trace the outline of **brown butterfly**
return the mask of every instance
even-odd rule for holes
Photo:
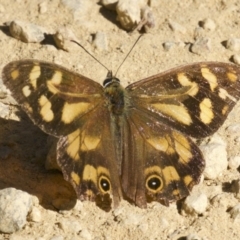
[[[57,149],[57,161],[63,172],[65,179],[71,182],[80,200],[105,201],[110,200],[117,207],[122,198],[127,199],[140,207],[146,207],[147,202],[154,201],[160,201],[167,205],[171,202],[187,196],[194,185],[198,183],[204,169],[205,163],[201,151],[189,137],[200,138],[208,136],[217,130],[222,124],[240,96],[240,67],[232,64],[215,62],[204,62],[178,67],[132,84],[124,88],[120,85],[120,81],[109,72],[102,86],[94,81],[55,64],[34,60],[23,60],[10,63],[3,68],[3,80],[5,84],[11,91],[13,96],[26,112],[36,125],[49,134],[59,138]]]

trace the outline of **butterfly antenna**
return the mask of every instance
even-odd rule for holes
[[[109,72],[112,72],[104,65],[95,57],[86,49],[79,43],[77,41],[73,40],[70,40],[75,43],[79,46],[87,53],[95,60]]]
[[[123,64],[132,51],[135,46],[139,40],[142,36],[143,35],[140,35],[135,42],[128,53],[125,57],[122,62],[117,69],[115,74],[113,75],[116,76],[120,68]]]

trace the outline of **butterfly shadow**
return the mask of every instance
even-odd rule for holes
[[[58,209],[65,210],[73,208],[76,202],[76,195],[71,185],[63,179],[63,176],[61,172],[57,170],[47,170],[45,167],[45,162],[50,148],[48,139],[48,135],[43,132],[29,120],[25,113],[19,111],[18,115],[22,121],[5,120],[7,119],[0,118],[0,189],[11,188],[15,188],[29,193],[38,197],[40,203],[44,208],[53,210]]]

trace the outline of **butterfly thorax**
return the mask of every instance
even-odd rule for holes
[[[112,78],[110,82],[106,85],[104,90],[106,98],[106,104],[111,114],[116,115],[122,115],[124,110],[125,104],[125,91],[123,87],[120,84],[119,80],[115,78]]]

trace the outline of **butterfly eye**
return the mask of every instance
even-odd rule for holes
[[[155,192],[159,192],[162,189],[163,185],[162,180],[159,176],[154,174],[154,175],[149,176],[146,181],[146,188],[152,192],[157,193]]]
[[[111,185],[109,179],[105,176],[101,176],[99,179],[99,186],[100,190],[104,193],[109,192],[111,188]]]

